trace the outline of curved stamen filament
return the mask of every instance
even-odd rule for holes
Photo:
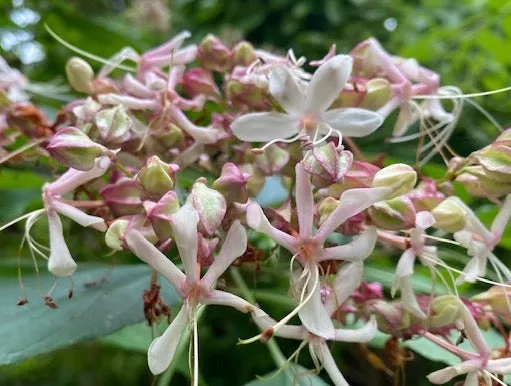
[[[315,292],[318,288],[319,284],[319,273],[316,265],[315,269],[312,273],[310,268],[306,267],[303,271],[307,271],[305,283],[302,289],[300,297],[300,301],[297,307],[272,327],[266,330],[271,330],[274,332],[282,327],[287,324],[287,322],[300,312],[300,311],[305,305],[311,299]],[[252,343],[260,339],[267,334],[264,332],[246,340],[241,340],[237,343],[241,344],[245,344]],[[313,274],[315,275],[315,279],[312,288],[305,298],[305,295],[310,279]]]
[[[288,144],[294,142],[299,139],[303,136],[303,133],[300,133],[295,136],[289,139],[285,139],[281,138],[272,140],[267,143],[261,148],[258,150],[263,151],[266,149],[270,146],[276,143],[286,143]]]
[[[412,96],[412,99],[449,99],[453,98],[460,99],[471,98],[475,97],[492,95],[506,92],[511,90],[511,86],[491,91],[474,93],[468,94],[461,94],[454,96],[450,95],[446,95],[440,91],[443,89],[439,89],[440,93],[432,95],[418,95]]]

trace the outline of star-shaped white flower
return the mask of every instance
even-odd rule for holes
[[[328,109],[338,97],[352,72],[353,59],[347,55],[337,55],[324,63],[317,69],[309,83],[299,83],[287,67],[278,65],[272,70],[269,81],[269,90],[271,94],[279,103],[285,113],[275,112],[265,112],[249,113],[238,118],[232,123],[231,128],[234,134],[240,139],[247,142],[260,141],[264,142],[288,138],[297,135],[307,135],[315,140],[317,136],[333,134],[360,137],[369,135],[380,126],[384,119],[378,114],[369,110],[358,108],[346,108]]]

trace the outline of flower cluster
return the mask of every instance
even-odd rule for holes
[[[303,341],[319,369],[324,367],[334,385],[348,385],[327,345],[328,341],[368,343],[380,331],[399,339],[425,338],[459,357],[462,363],[429,374],[430,382],[442,385],[458,375],[467,374],[465,385],[511,373],[511,350],[492,352],[479,329],[492,323],[502,332],[511,319],[508,291],[511,272],[495,253],[511,215],[511,128],[500,134],[494,143],[465,157],[452,157],[444,177],[435,181],[404,163],[383,164],[380,160],[369,161],[353,138],[368,136],[380,128],[394,110],[399,110],[394,124],[393,142],[422,138],[428,142],[420,150],[420,166],[444,149],[461,113],[460,90],[441,86],[439,75],[413,60],[392,56],[373,38],[362,42],[347,54],[338,54],[334,45],[324,58],[309,62],[289,51],[285,56],[261,50],[244,41],[230,47],[210,34],[198,45],[184,44],[191,34],[183,31],[165,44],[141,54],[127,48],[116,54],[96,73],[83,58],[70,58],[65,69],[69,84],[81,97],[64,105],[53,122],[20,94],[28,80],[0,61],[0,154],[6,164],[30,161],[34,155],[48,157],[68,169],[42,190],[44,208],[28,215],[25,237],[32,253],[47,260],[49,272],[60,277],[70,277],[78,267],[63,236],[62,216],[103,233],[106,243],[113,251],[128,250],[174,286],[183,303],[164,334],[154,340],[148,350],[149,369],[156,375],[168,369],[185,329],[192,330],[193,384],[198,383],[198,309],[208,305],[224,305],[250,314],[262,333],[243,343],[279,337]],[[280,247],[278,260],[289,279],[289,295],[296,304],[280,321],[217,282],[235,261],[242,261],[264,236]],[[397,299],[386,299],[380,284],[364,282],[364,265],[384,254],[397,255],[390,294]],[[471,194],[497,202],[500,209],[489,230],[469,207],[454,194],[453,184],[460,182]],[[429,294],[417,293],[412,282],[418,264],[431,272],[431,278],[443,280],[449,295],[439,296],[434,283]],[[278,207],[264,207],[258,197],[264,186],[279,178],[288,198]],[[478,280],[495,286],[470,300],[458,297],[457,285]],[[454,244],[467,257],[464,268],[451,266],[442,253],[444,244]],[[49,248],[34,240],[29,229],[43,216],[48,218]],[[464,351],[448,339],[452,330],[461,330],[476,351]],[[501,283],[486,279],[489,261]],[[188,186],[179,180],[192,170],[196,180]],[[28,138],[28,146],[15,148],[18,137]],[[453,109],[447,112],[441,102],[450,97]],[[289,324],[296,315],[301,324]],[[418,133],[406,134],[418,125]],[[350,319],[362,323],[356,329]],[[452,282],[443,279],[446,271]]]

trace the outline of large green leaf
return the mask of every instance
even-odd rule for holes
[[[328,384],[318,376],[312,373],[308,370],[298,365],[290,365],[283,369],[276,375],[276,371],[269,374],[256,380],[249,382],[244,386],[298,386],[296,385],[305,386],[325,386]]]
[[[0,321],[0,364],[9,364],[83,340],[109,334],[125,326],[140,322],[144,319],[142,296],[144,289],[148,288],[151,274],[150,267],[143,265],[132,265],[116,266],[110,271],[107,265],[94,265],[80,264],[77,273],[73,276],[74,286],[74,294],[71,300],[67,298],[69,284],[68,280],[59,280],[52,295],[59,309],[51,309],[45,305],[37,294],[38,282],[34,275],[24,275],[24,283],[30,302],[23,306],[16,306],[16,300],[21,296],[16,278],[3,277],[0,283]],[[179,299],[173,287],[166,283],[162,283],[162,294],[168,304],[175,304]],[[40,275],[40,286],[42,293],[52,286],[54,278],[45,272]]]

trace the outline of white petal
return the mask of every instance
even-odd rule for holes
[[[243,313],[252,312],[257,308],[245,300],[233,294],[223,291],[218,290],[214,290],[206,297],[202,297],[200,300],[202,304],[207,305],[217,305],[228,306],[234,308]]]
[[[181,129],[187,133],[196,141],[202,144],[212,144],[217,142],[219,138],[220,132],[216,129],[208,127],[200,127],[193,124],[180,109],[173,105],[169,105],[168,107],[171,114],[176,123]]]
[[[305,97],[302,90],[298,84],[295,78],[288,68],[280,65],[278,65],[271,72],[269,80],[269,90],[272,95],[279,103],[282,108],[291,115],[298,115],[302,113],[305,101]]]
[[[486,272],[487,259],[487,255],[474,255],[468,263],[463,270],[464,274],[459,276],[456,282],[460,284],[464,282],[475,283],[478,277],[484,277]]]
[[[72,276],[78,266],[73,259],[68,248],[64,238],[62,224],[59,215],[53,210],[48,210],[47,212],[49,232],[50,254],[48,261],[48,271],[57,276],[61,277]]]
[[[503,205],[500,209],[492,224],[491,228],[491,232],[500,239],[501,236],[509,221],[511,214],[511,194],[507,195],[507,196]]]
[[[421,211],[416,214],[416,219],[415,223],[416,227],[417,227],[423,230],[427,229],[435,224],[435,220],[433,216],[430,212],[426,211]]]
[[[425,320],[426,316],[420,307],[418,303],[415,295],[411,286],[408,275],[405,277],[401,278],[401,300],[406,310],[407,310],[411,313],[417,317]]]
[[[333,340],[345,342],[354,342],[365,343],[371,341],[375,336],[377,332],[377,324],[374,318],[368,321],[364,326],[358,329],[335,329],[335,336]]]
[[[188,324],[188,320],[186,306],[183,306],[172,322],[163,334],[163,335],[153,340],[148,350],[148,363],[150,371],[155,375],[160,374],[168,368],[171,362],[182,337],[183,331]]]
[[[319,274],[317,268],[311,276],[308,287],[308,291],[314,290],[312,296],[299,311],[299,316],[303,325],[308,331],[317,336],[327,339],[334,335],[334,327],[330,316],[327,310],[321,300],[321,295],[318,287],[312,288],[314,281],[317,280],[314,276]]]
[[[168,280],[178,291],[185,279],[185,275],[161,252],[152,244],[136,229],[133,229],[126,233],[125,239],[128,246],[136,256],[149,265]]]
[[[405,103],[401,105],[399,113],[396,121],[394,127],[392,134],[395,137],[399,137],[403,135],[407,132],[411,125],[413,125],[417,120],[417,119],[410,104],[409,103]]]
[[[375,203],[384,199],[389,196],[392,191],[390,188],[384,187],[380,188],[359,188],[347,190],[341,194],[339,206],[335,209],[323,223],[314,237],[321,243],[324,243],[327,237],[337,228],[349,218],[363,211]]]
[[[363,269],[364,267],[362,262],[345,263],[337,272],[334,284],[334,291],[327,299],[325,306],[329,315],[331,315],[350,297],[354,290],[360,286],[363,276]]]
[[[397,265],[391,288],[391,296],[394,297],[396,292],[401,286],[401,279],[404,277],[413,275],[414,269],[413,269],[416,256],[412,248],[409,248],[403,252]]]
[[[84,227],[91,227],[104,233],[107,229],[106,223],[102,217],[93,216],[89,215],[78,209],[70,205],[56,199],[51,201],[51,206],[61,214],[71,219],[77,223]]]
[[[338,368],[332,355],[326,343],[322,342],[318,344],[310,345],[310,348],[315,354],[321,362],[324,368],[327,372],[331,380],[335,386],[349,386],[349,384],[344,377]]]
[[[300,123],[298,119],[292,116],[275,112],[261,112],[257,113],[250,113],[237,118],[231,123],[231,130],[238,139],[249,142],[258,141],[268,141],[276,139],[284,139],[292,136],[298,133],[300,129]]]
[[[314,205],[312,187],[309,175],[305,170],[301,163],[297,163],[295,168],[296,172],[296,206],[299,225],[299,232],[301,237],[308,237],[312,236],[312,231],[314,212]]]
[[[186,204],[171,216],[171,225],[173,234],[187,278],[189,281],[194,282],[198,279],[197,264],[197,254],[198,242],[197,225],[199,220],[199,216],[196,210],[191,205]]]
[[[362,137],[372,134],[383,122],[383,117],[377,113],[366,109],[358,108],[339,108],[337,109],[330,110],[322,114],[322,120],[334,129],[340,131],[344,136],[355,137]]]
[[[297,251],[296,247],[297,243],[295,238],[288,234],[272,226],[265,215],[261,207],[257,203],[253,203],[248,206],[246,216],[248,225],[253,229],[257,231],[265,234],[275,241],[277,243],[287,249],[294,254]]]
[[[506,358],[497,359],[493,360],[489,360],[487,364],[487,370],[492,373],[501,374],[506,374],[511,373],[511,356]]]
[[[231,226],[222,245],[222,247],[218,255],[204,276],[202,281],[206,287],[211,287],[222,274],[227,270],[234,260],[243,254],[247,247],[247,237],[245,228],[241,224],[239,220],[235,220]]]
[[[317,260],[320,261],[331,259],[353,261],[363,261],[371,254],[375,246],[377,239],[377,232],[375,227],[369,227],[354,240],[349,243],[335,247],[326,248],[323,256]]]
[[[338,97],[351,74],[353,61],[350,55],[338,55],[324,63],[316,70],[306,90],[306,113],[321,113],[327,110]]]

